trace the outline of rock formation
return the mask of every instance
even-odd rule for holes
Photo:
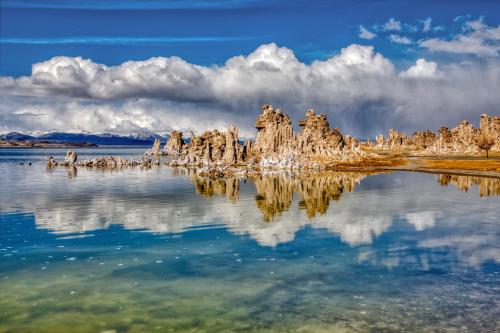
[[[500,117],[491,117],[486,114],[482,114],[480,118],[480,131],[487,139],[492,141],[493,145],[491,148],[492,151],[500,152]]]
[[[358,145],[358,141],[355,139],[347,135],[343,135],[338,128],[331,129],[326,115],[324,114],[317,115],[313,109],[309,109],[306,113],[306,119],[299,121],[299,125],[304,128],[297,138],[298,144],[298,150],[302,156],[306,156],[309,158],[323,158],[340,157],[344,151],[349,151],[351,155],[356,155],[355,149]]]
[[[253,164],[254,160],[252,154],[254,147],[254,142],[250,140],[246,140],[248,141],[245,141],[243,149],[243,161],[249,165]]]
[[[339,128],[331,128],[326,114],[318,114],[312,109],[307,110],[304,119],[297,122],[302,131],[295,134],[290,116],[266,103],[257,119],[255,125],[257,133],[255,142],[248,140],[241,144],[238,137],[238,129],[231,125],[224,133],[216,129],[206,131],[199,135],[189,132],[190,141],[186,143],[181,132],[173,131],[163,150],[160,152],[160,140],[156,139],[152,148],[145,153],[140,162],[116,157],[103,157],[91,160],[77,161],[77,153],[73,151],[68,152],[63,162],[58,162],[52,157],[47,158],[47,166],[83,166],[105,168],[140,165],[146,167],[160,164],[162,154],[167,156],[166,164],[172,166],[186,166],[201,167],[200,174],[212,176],[223,175],[243,175],[266,169],[320,169],[346,167],[389,167],[395,164],[380,164],[381,158],[376,149],[402,154],[409,153],[424,156],[436,156],[454,154],[478,154],[485,150],[487,158],[489,151],[500,152],[500,118],[481,114],[479,129],[464,119],[456,128],[451,129],[441,127],[438,134],[428,130],[416,132],[411,136],[393,129],[389,130],[387,141],[382,134],[377,136],[375,142],[369,140],[361,144],[357,139],[341,132]]]
[[[386,141],[383,135],[376,135],[375,145],[377,148],[395,150],[401,149],[408,146],[410,141],[406,133],[400,132],[394,129],[389,129],[388,135],[388,139]]]
[[[223,160],[225,164],[229,165],[233,165],[241,162],[243,158],[243,147],[239,144],[238,139],[238,130],[235,126],[231,126],[227,129],[225,140],[225,147],[223,156]]]
[[[182,132],[173,132],[163,152],[173,159],[168,163],[173,166],[183,165],[219,167],[236,165],[250,167],[299,169],[306,168],[321,168],[345,162],[354,163],[373,156],[362,149],[359,140],[343,133],[337,128],[331,128],[326,114],[317,114],[312,108],[307,111],[304,119],[297,123],[303,129],[295,134],[290,116],[267,104],[262,107],[262,113],[257,117],[255,126],[258,131],[255,142],[247,141],[242,145],[239,141],[237,128],[232,126],[224,133],[217,130],[207,131],[198,136],[191,133],[191,140],[188,145],[183,142]],[[467,121],[462,121],[457,127],[450,130],[443,126],[437,134],[429,130],[416,132],[411,136],[390,128],[386,141],[383,135],[378,135],[374,144],[370,141],[363,143],[363,146],[399,152],[414,152],[421,155],[436,156],[455,153],[462,154],[478,154],[480,151],[479,138],[484,137],[491,141],[491,151],[500,151],[500,118],[481,115],[480,128],[476,128]],[[152,152],[156,151],[154,146]]]
[[[47,157],[47,161],[46,164],[49,168],[57,166],[68,166],[66,167],[78,165],[77,164],[77,156],[78,156],[76,152],[72,150],[68,150],[66,154],[63,162],[57,162],[53,156],[51,156]]]
[[[100,157],[93,159],[81,160],[77,161],[77,156],[76,152],[72,151],[68,151],[64,161],[58,163],[52,156],[48,156],[46,165],[50,168],[59,166],[70,167],[84,167],[106,169],[110,169],[126,167],[132,167],[140,165],[146,167],[151,166],[150,162],[148,163],[144,161],[140,162],[130,159],[126,159],[122,157],[118,156],[108,156]]]
[[[57,163],[53,156],[48,156],[47,159],[46,166],[49,168],[57,166]]]
[[[169,139],[165,145],[163,152],[167,155],[176,155],[181,153],[182,152],[182,148],[184,144],[184,141],[182,132],[177,131],[173,131],[170,133],[170,137]]]
[[[77,160],[77,154],[75,151],[71,150],[69,151],[67,151],[64,161],[64,164],[67,165],[71,166],[75,164]]]
[[[262,107],[262,113],[257,117],[255,126],[258,131],[255,142],[247,141],[242,146],[239,142],[237,128],[231,125],[223,135],[219,130],[207,131],[199,136],[191,135],[191,142],[187,145],[183,145],[181,133],[173,133],[166,145],[164,152],[173,158],[169,165],[228,166],[235,165],[258,166],[266,168],[303,168],[320,167],[326,163],[338,161],[352,161],[366,155],[359,148],[358,140],[350,136],[342,134],[338,128],[331,129],[325,113],[318,115],[311,108],[307,111],[305,119],[298,123],[304,128],[299,134],[294,133],[291,119],[279,109],[275,109],[267,104]]]
[[[180,162],[182,164],[205,165],[210,164],[214,161],[221,161],[224,153],[226,140],[225,135],[217,130],[210,131],[206,131],[199,136],[192,135],[190,143],[182,150],[181,154],[182,154]]]
[[[270,105],[267,104],[262,107],[262,113],[257,117],[255,126],[258,131],[255,143],[251,152],[250,158],[258,165],[265,168],[300,168],[300,152],[296,149],[297,145],[296,135],[293,132],[292,124],[289,116],[285,114],[279,109],[275,109]]]
[[[161,143],[159,139],[155,139],[152,150],[152,155],[158,155],[160,152],[160,147]]]
[[[426,154],[429,155],[440,155],[454,153],[467,154],[476,153],[480,150],[477,146],[477,140],[481,134],[481,130],[475,127],[464,119],[456,128],[450,129],[442,126],[439,130],[439,134],[433,145],[428,146]]]
[[[413,136],[411,137],[410,141],[413,146],[418,149],[427,149],[427,147],[432,147],[436,142],[437,137],[435,133],[431,131],[427,130],[425,131],[415,132]]]
[[[283,154],[287,153],[296,144],[291,121],[289,116],[285,114],[284,115],[280,109],[275,109],[270,105],[267,104],[262,107],[262,113],[257,117],[255,126],[258,131],[253,151],[256,156],[261,157]]]
[[[491,144],[491,151],[500,151],[500,117],[493,117],[483,114],[480,119],[480,127],[476,128],[469,122],[464,120],[456,127],[450,130],[446,127],[442,127],[438,130],[438,134],[428,130],[426,131],[416,132],[410,137],[393,129],[389,130],[389,139],[385,141],[383,135],[377,135],[374,147],[381,149],[400,151],[414,151],[422,155],[435,156],[450,154],[477,154],[481,150],[479,142],[485,140]]]
[[[383,147],[385,140],[383,135],[377,135],[375,141],[375,145],[378,147]]]

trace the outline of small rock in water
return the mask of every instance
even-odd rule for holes
[[[67,151],[64,161],[64,165],[71,166],[72,166],[76,163],[77,159],[77,155],[76,151],[68,150],[70,151]]]

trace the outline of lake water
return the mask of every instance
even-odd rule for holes
[[[43,160],[48,154],[62,160],[65,150],[0,149],[0,332],[393,332],[500,332],[500,179],[397,172],[376,174],[336,172],[296,175],[276,173],[242,179],[230,178],[217,180],[200,177],[190,170],[163,167],[148,169],[135,168],[111,171],[57,168],[47,171]],[[115,153],[138,158],[144,148],[78,149],[84,157]],[[19,162],[34,162],[31,166]]]

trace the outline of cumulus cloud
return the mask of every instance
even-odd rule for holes
[[[422,78],[435,78],[440,77],[444,74],[438,70],[438,66],[436,62],[428,61],[422,58],[417,60],[415,65],[412,66],[407,70],[401,73],[401,76],[405,77]]]
[[[236,123],[240,120],[251,122],[242,115],[232,112],[228,112],[213,105],[208,105],[193,103],[178,103],[166,101],[147,99],[129,99],[105,102],[96,100],[86,101],[79,99],[26,98],[18,95],[16,98],[0,97],[2,108],[11,111],[2,113],[1,118],[0,131],[4,132],[13,131],[27,132],[48,131],[91,132],[104,133],[102,132],[129,133],[148,131],[163,133],[178,130],[186,131],[192,130],[198,133],[206,129],[216,128],[223,129],[230,123]],[[255,134],[251,128],[243,126],[240,135],[250,137]]]
[[[361,26],[363,25],[359,26],[360,31],[359,36],[360,38],[368,40],[374,39],[377,35],[374,33],[370,31],[363,26]]]
[[[400,31],[402,30],[402,26],[400,21],[395,20],[394,18],[391,18],[384,24],[383,29],[385,31]]]
[[[484,23],[482,17],[478,20],[466,21],[462,28],[462,33],[456,35],[449,39],[434,38],[422,40],[419,45],[432,51],[460,54],[471,54],[481,56],[496,57],[500,55],[500,26],[495,27],[489,26]]]
[[[390,41],[394,43],[408,45],[413,43],[412,40],[405,36],[395,35],[397,34],[391,34],[388,38]]]
[[[201,131],[208,128],[223,128],[232,123],[240,127],[243,136],[252,136],[256,133],[253,124],[262,104],[272,103],[289,112],[294,120],[300,119],[308,106],[329,114],[331,125],[357,136],[372,136],[393,127],[409,131],[443,125],[452,126],[465,118],[476,120],[482,112],[498,113],[500,108],[500,63],[493,58],[480,64],[451,64],[439,70],[436,63],[421,59],[408,69],[399,72],[393,63],[370,46],[350,45],[331,58],[306,64],[298,60],[290,49],[267,43],[248,55],[232,57],[220,66],[201,66],[189,63],[178,57],[158,57],[143,61],[129,61],[117,66],[108,66],[78,57],[57,57],[33,65],[31,77],[0,77],[0,131],[19,130],[36,130],[129,132],[140,130],[160,131],[173,129]]]

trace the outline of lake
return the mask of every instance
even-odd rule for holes
[[[245,178],[212,179],[198,176],[193,170],[163,167],[108,170],[58,168],[47,170],[43,161],[48,154],[62,160],[66,149],[0,149],[0,332],[427,332],[492,332],[500,330],[500,179],[403,172],[384,173],[332,172],[294,174],[279,172]],[[138,158],[145,148],[115,148],[77,149],[81,158],[113,154]]]

